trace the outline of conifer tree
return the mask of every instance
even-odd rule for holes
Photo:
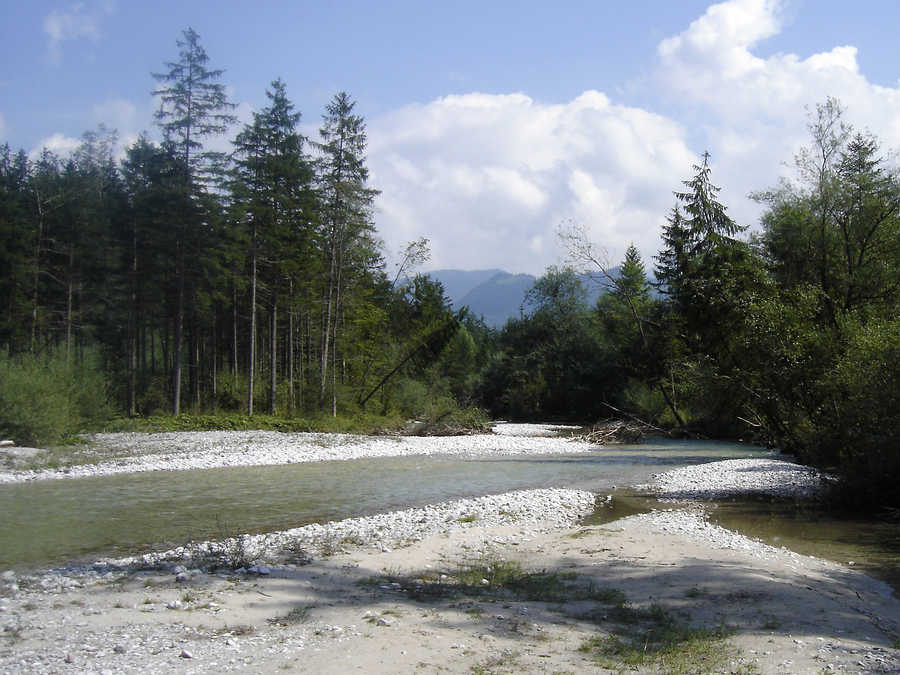
[[[152,75],[162,85],[152,93],[160,98],[160,106],[155,118],[163,134],[163,147],[175,157],[180,168],[182,191],[179,202],[180,217],[174,226],[177,232],[174,255],[176,261],[177,295],[174,322],[172,380],[172,412],[177,415],[180,410],[183,333],[184,329],[187,246],[190,242],[191,228],[196,228],[201,218],[198,208],[200,201],[196,198],[205,186],[213,182],[221,174],[223,154],[204,150],[203,140],[222,134],[236,118],[229,112],[235,107],[227,99],[224,85],[219,82],[223,70],[212,70],[207,67],[209,59],[199,40],[199,35],[189,27],[178,41],[179,60],[165,63],[168,71]]]
[[[296,273],[310,254],[311,224],[314,220],[315,201],[312,189],[313,171],[304,151],[304,138],[297,129],[301,115],[287,97],[285,84],[277,78],[266,93],[271,105],[254,114],[252,123],[247,124],[235,140],[233,194],[234,207],[247,228],[247,242],[250,283],[250,301],[248,414],[253,414],[253,406],[256,352],[256,322],[257,286],[261,275],[268,282],[270,318],[270,353],[269,412],[274,415],[277,368],[277,312],[280,287],[285,279]],[[265,268],[260,275],[260,260]]]
[[[348,283],[348,264],[352,262],[355,267],[367,269],[378,256],[372,220],[372,205],[378,191],[367,187],[368,170],[365,164],[367,137],[363,118],[353,113],[355,103],[346,92],[338,92],[327,106],[320,132],[320,148],[322,156],[318,164],[318,177],[323,205],[323,242],[327,278],[324,292],[320,380],[320,401],[324,404],[327,392],[329,371],[331,376],[331,407],[333,416],[337,411],[337,342],[345,290]]]

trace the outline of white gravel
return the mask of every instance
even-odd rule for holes
[[[770,558],[781,554],[798,560],[804,557],[786,549],[772,546],[708,522],[706,514],[698,510],[680,509],[672,510],[655,510],[651,512],[628,517],[622,520],[638,520],[648,523],[658,532],[686,537],[695,541],[708,544],[716,548],[745,551],[758,558]]]
[[[556,529],[573,526],[594,510],[596,497],[588,491],[561,489],[539,489],[518,491],[448,502],[369,516],[322,523],[258,535],[245,535],[220,541],[197,542],[163,552],[156,552],[116,559],[102,559],[89,566],[71,565],[29,577],[29,581],[39,583],[44,590],[61,590],[76,583],[73,579],[109,579],[116,575],[142,569],[174,568],[178,565],[207,566],[225,562],[240,549],[247,561],[260,565],[273,565],[283,558],[286,551],[304,550],[314,555],[336,552],[344,548],[369,547],[380,549],[405,545],[432,535],[464,529],[489,527],[513,524]]]
[[[596,446],[580,441],[552,436],[561,425],[519,425],[497,424],[494,434],[442,437],[380,437],[340,434],[312,433],[285,433],[265,431],[235,431],[97,434],[89,437],[100,453],[115,454],[117,459],[53,470],[10,471],[0,474],[0,483],[83,477],[152,471],[202,469],[225,467],[279,465],[307,462],[421,455],[456,455],[473,456],[576,453],[596,450]]]
[[[785,461],[772,459],[737,459],[719,461],[680,468],[655,475],[653,484],[645,487],[659,495],[663,501],[694,499],[717,499],[743,495],[766,495],[788,498],[808,498],[816,496],[821,490],[826,476],[809,467]]]

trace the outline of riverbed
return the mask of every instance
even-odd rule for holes
[[[131,455],[66,471],[26,473],[27,479],[0,484],[0,543],[0,568],[37,566],[171,548],[195,540],[221,539],[241,533],[260,533],[465,498],[533,488],[564,487],[606,495],[649,480],[653,473],[730,458],[770,458],[773,453],[745,444],[656,440],[641,444],[602,448],[566,439],[522,434],[547,432],[546,426],[509,425],[499,435],[451,438],[375,439],[367,446],[359,437],[288,434],[205,433],[184,435],[185,450],[168,462],[159,458],[173,455],[178,440],[174,434],[101,437],[101,447],[120,453],[127,448]],[[251,456],[257,461],[308,457],[315,452],[328,457],[342,449],[350,459],[247,466],[238,464]],[[170,467],[211,461],[213,455],[221,463],[216,468],[175,470]],[[169,470],[121,472],[122,467],[165,467]]]

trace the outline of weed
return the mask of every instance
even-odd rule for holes
[[[611,612],[611,619],[631,625],[627,638],[614,633],[604,636],[596,636],[586,641],[578,648],[580,652],[593,655],[602,666],[610,668],[638,668],[647,667],[667,673],[710,672],[717,670],[736,654],[736,650],[722,643],[729,634],[723,626],[717,629],[694,628],[677,622],[672,615],[658,604],[645,609],[624,605]]]
[[[239,624],[229,629],[228,628],[230,634],[234,636],[243,636],[252,634],[255,632],[255,628],[251,625],[245,624]]]
[[[690,598],[698,598],[706,596],[708,594],[706,590],[699,588],[695,586],[690,589],[685,593],[685,597]]]
[[[478,514],[471,513],[473,514],[468,514],[457,518],[457,522],[462,523],[471,523],[477,521],[479,518]]]
[[[142,601],[142,604],[146,605],[153,604],[154,602],[150,597],[146,598]]]
[[[196,600],[198,596],[192,591],[188,590],[182,594],[181,600],[186,603],[190,603]]]
[[[742,601],[740,602],[753,601],[757,601],[766,597],[766,594],[758,591],[751,591],[742,589],[730,593],[725,596],[726,600],[733,602]]]
[[[19,625],[6,625],[3,630],[2,637],[6,638],[10,640],[14,643],[18,642],[22,638],[23,628]]]
[[[767,630],[777,630],[782,627],[782,622],[776,617],[772,616],[767,618],[765,622],[762,625],[762,629]]]
[[[32,602],[28,602],[23,605],[23,609],[27,611],[32,611],[38,609],[38,605],[36,603]]]
[[[310,606],[299,606],[290,610],[287,614],[269,619],[268,622],[273,625],[283,626],[287,626],[299,624],[307,622],[310,617]]]

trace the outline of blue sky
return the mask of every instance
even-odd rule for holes
[[[188,25],[199,33],[212,67],[225,68],[224,80],[243,120],[266,101],[264,91],[271,79],[282,77],[312,136],[326,102],[339,90],[349,91],[369,126],[371,183],[381,190],[375,219],[389,255],[419,235],[431,238],[431,268],[497,268],[535,273],[563,259],[554,231],[564,221],[581,222],[615,263],[633,241],[648,260],[657,250],[662,222],[698,154],[709,149],[723,199],[738,222],[755,225],[760,208],[746,196],[790,174],[791,158],[806,141],[807,109],[831,94],[845,103],[848,121],[879,136],[886,150],[900,148],[900,67],[893,30],[900,24],[900,4],[893,0],[834,1],[788,0],[580,2],[247,2],[85,0],[78,2],[6,2],[0,36],[0,140],[33,153],[44,144],[63,153],[100,122],[117,129],[126,144],[144,129],[152,134],[152,75],[177,56],[176,40]]]

